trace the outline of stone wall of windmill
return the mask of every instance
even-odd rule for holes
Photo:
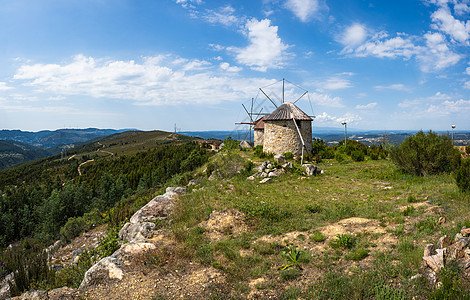
[[[263,151],[268,153],[281,154],[288,152],[291,152],[295,155],[301,155],[303,146],[302,138],[305,144],[304,153],[312,151],[312,127],[311,125],[312,119],[292,103],[286,102],[280,106],[272,113],[264,119]],[[297,123],[298,131],[296,125]]]
[[[254,147],[258,146],[259,145],[263,145],[264,141],[264,125],[265,127],[264,119],[268,116],[265,116],[255,121],[255,125],[253,129],[254,133]]]

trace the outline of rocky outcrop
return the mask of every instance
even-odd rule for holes
[[[5,299],[9,298],[11,294],[10,291],[10,286],[9,282],[13,282],[14,280],[14,275],[15,274],[11,273],[6,276],[0,281],[0,299]]]
[[[19,298],[21,300],[43,300],[50,299],[47,291],[43,290],[31,290],[22,294]]]
[[[170,187],[166,189],[165,194],[157,196],[139,210],[131,217],[130,222],[125,224],[121,229],[119,233],[119,238],[130,242],[122,245],[113,255],[103,258],[86,272],[79,289],[83,289],[112,280],[122,280],[125,275],[121,267],[125,263],[128,258],[157,248],[154,244],[147,242],[153,236],[156,229],[156,224],[150,221],[167,218],[173,210],[175,199],[188,191],[185,187]]]
[[[131,217],[130,222],[134,224],[141,222],[148,222],[154,221],[158,219],[164,219],[169,216],[173,209],[175,197],[182,194],[186,193],[186,187],[170,187],[166,189],[166,193],[162,195],[157,196],[144,206],[140,209]]]
[[[80,289],[84,288],[110,280],[121,280],[123,277],[123,272],[121,268],[121,261],[118,255],[113,255],[102,259],[94,265],[85,273],[84,278],[80,285]]]
[[[153,232],[156,228],[155,223],[145,222],[141,222],[137,223],[126,223],[122,228],[119,233],[119,238],[122,240],[132,242],[141,242],[147,240],[153,236]]]
[[[423,272],[428,282],[433,285],[438,283],[438,275],[442,268],[443,268],[451,261],[456,261],[462,269],[464,274],[468,278],[470,278],[470,238],[466,235],[470,235],[470,231],[464,227],[459,234],[458,232],[453,240],[445,235],[440,238],[437,244],[437,250],[433,244],[426,244],[423,255],[423,261],[425,268]]]

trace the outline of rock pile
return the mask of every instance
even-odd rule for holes
[[[438,284],[438,272],[443,268],[451,261],[456,261],[462,268],[466,277],[470,278],[470,228],[463,227],[460,233],[455,234],[454,241],[446,235],[442,236],[435,247],[434,244],[427,244],[424,249],[423,260],[425,267],[424,273],[429,283],[433,285]]]
[[[279,176],[284,173],[286,169],[291,169],[294,167],[292,163],[287,161],[283,155],[274,155],[274,162],[268,161],[263,162],[257,169],[258,172],[252,175],[247,178],[249,180],[254,180],[257,178],[264,178],[259,182],[262,183],[267,182],[270,178]],[[302,166],[305,170],[305,174],[308,176],[315,175],[323,173],[321,169],[316,166],[309,164],[303,164]]]

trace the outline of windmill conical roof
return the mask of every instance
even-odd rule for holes
[[[266,121],[290,120],[292,120],[293,116],[295,120],[313,121],[313,119],[306,114],[300,109],[297,106],[290,102],[286,102],[281,105],[274,111],[263,120]]]

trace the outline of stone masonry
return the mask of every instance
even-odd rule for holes
[[[291,152],[295,155],[300,155],[302,152],[302,143],[295,125],[294,120],[278,120],[276,121],[265,121],[265,125],[263,147],[263,151],[268,153],[281,154],[287,152]],[[312,151],[312,132],[311,121],[297,121],[298,126],[308,152]],[[304,155],[306,152],[304,148]]]

